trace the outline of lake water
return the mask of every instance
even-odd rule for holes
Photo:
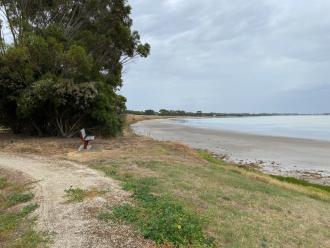
[[[319,116],[278,116],[256,117],[241,117],[219,118],[197,118],[177,119],[176,122],[182,125],[201,128],[226,130],[230,131],[264,135],[287,137],[302,138],[322,140],[330,141],[330,116],[321,115]]]

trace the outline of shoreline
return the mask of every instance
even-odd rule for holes
[[[172,141],[182,143],[197,149],[205,149],[217,155],[225,157],[227,161],[249,166],[256,166],[266,173],[271,174],[296,177],[316,183],[330,185],[330,142],[328,141],[286,137],[282,137],[252,134],[221,130],[199,128],[193,127],[189,127],[169,122],[169,119],[157,119],[138,122],[131,126],[135,134],[147,136],[162,141]]]

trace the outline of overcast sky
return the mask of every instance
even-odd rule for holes
[[[126,68],[122,93],[128,98],[128,109],[142,110],[151,108],[157,110],[161,108],[180,109],[192,111],[243,112],[330,112],[330,0],[188,0],[130,0],[129,2],[133,8],[134,29],[139,31],[143,40],[151,43],[152,51],[149,58],[136,60]]]

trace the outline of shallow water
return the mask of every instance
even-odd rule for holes
[[[194,118],[180,119],[174,120],[178,124],[207,129],[217,129],[238,132],[263,135],[287,137],[302,138],[330,141],[330,116],[321,115],[319,116],[278,116],[256,117],[241,117],[219,118]]]

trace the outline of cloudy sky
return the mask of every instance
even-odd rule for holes
[[[152,54],[146,59],[138,59],[129,65],[124,76],[125,84],[121,92],[128,98],[128,109],[142,110],[151,108],[157,110],[161,108],[180,109],[192,111],[239,112],[330,112],[330,0],[202,0],[129,0],[133,10],[134,29],[139,31],[143,40],[149,42],[152,47]]]

